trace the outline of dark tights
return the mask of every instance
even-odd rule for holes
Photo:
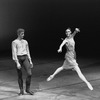
[[[21,65],[21,69],[17,69],[18,77],[18,82],[20,90],[23,90],[23,84],[22,71],[23,66],[27,74],[26,83],[26,90],[29,90],[30,89],[31,79],[32,74],[29,61],[27,56],[26,55],[24,56],[18,56],[19,62]]]

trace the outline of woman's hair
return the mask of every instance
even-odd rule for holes
[[[67,28],[65,32],[71,31],[71,28]]]
[[[21,32],[25,32],[25,30],[21,28],[17,29],[17,35],[20,35]]]

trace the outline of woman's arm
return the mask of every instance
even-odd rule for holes
[[[62,47],[66,44],[67,40],[65,38],[59,47],[58,52],[62,52]]]
[[[72,35],[73,38],[76,34],[77,33],[81,31],[77,28],[75,28],[75,30]]]

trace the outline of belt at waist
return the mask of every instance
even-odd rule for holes
[[[18,57],[27,56],[27,54],[23,54],[25,55],[17,55]]]

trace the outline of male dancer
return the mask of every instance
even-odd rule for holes
[[[25,30],[21,28],[20,27],[17,31],[17,35],[18,35],[17,39],[15,39],[12,43],[12,57],[15,62],[17,66],[18,79],[18,83],[19,85],[20,91],[19,95],[24,95],[23,83],[22,74],[22,68],[24,68],[25,69],[27,73],[26,84],[26,92],[31,95],[33,95],[33,92],[30,90],[31,78],[32,75],[31,68],[33,68],[33,64],[31,58],[29,50],[28,42],[24,39],[22,38],[24,38],[24,34]]]

